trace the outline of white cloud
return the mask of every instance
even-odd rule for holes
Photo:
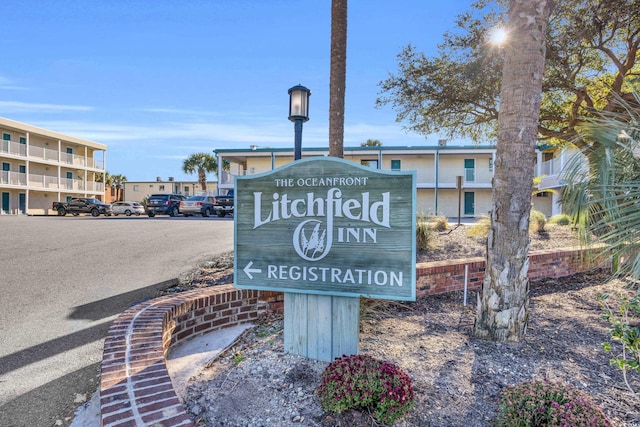
[[[26,112],[41,113],[61,112],[68,111],[89,111],[93,110],[93,107],[85,106],[79,106],[56,104],[34,103],[29,103],[13,101],[0,101],[0,112],[7,113],[22,113]]]
[[[14,85],[12,81],[5,77],[1,76],[0,77],[0,90],[28,90],[28,88]]]
[[[134,124],[122,124],[102,122],[51,121],[39,122],[39,126],[109,145],[113,148],[135,144],[150,149],[163,150],[155,154],[161,155],[172,149],[182,152],[209,151],[215,148],[247,148],[251,145],[276,148],[293,147],[294,139],[293,123],[285,120],[277,121],[264,119],[244,123],[216,122],[218,123],[183,121],[160,121],[156,123]],[[358,124],[345,127],[344,146],[357,146],[369,139],[379,139],[384,146],[411,145],[435,145],[437,137],[427,139],[423,136],[406,132],[398,125],[380,125]],[[303,147],[328,147],[328,125],[314,124],[303,128]]]

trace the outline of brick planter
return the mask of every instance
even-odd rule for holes
[[[165,361],[168,350],[174,344],[193,336],[257,320],[260,314],[270,311],[282,313],[283,297],[281,293],[238,290],[231,285],[223,285],[184,292],[141,303],[127,310],[115,320],[106,337],[101,368],[100,395],[101,427],[137,427],[141,426],[170,427],[179,426],[194,427],[172,386]],[[462,290],[466,283],[469,290],[480,289],[484,276],[484,257],[450,261],[417,264],[417,297]],[[557,251],[534,252],[530,255],[529,277],[533,279],[548,277],[561,277],[607,265],[606,260],[592,259],[585,250],[574,248]]]

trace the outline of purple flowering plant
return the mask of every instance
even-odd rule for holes
[[[523,382],[509,387],[502,391],[498,416],[495,425],[499,427],[523,427],[528,426],[569,427],[593,427],[610,426],[611,424],[602,411],[586,394],[570,386],[553,382],[546,379]]]
[[[397,366],[389,362],[379,360],[367,355],[351,355],[338,358],[328,365],[322,375],[321,385],[318,389],[318,395],[323,411],[340,413],[348,409],[370,409],[376,421],[389,425],[394,422],[412,409],[414,402],[414,394],[410,377]]]

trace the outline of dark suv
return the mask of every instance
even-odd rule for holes
[[[148,217],[153,217],[157,214],[165,214],[174,217],[180,215],[179,207],[181,201],[185,199],[185,196],[177,194],[154,194],[148,197],[145,210]]]

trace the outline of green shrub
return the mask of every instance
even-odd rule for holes
[[[562,427],[566,426],[583,427],[610,426],[610,422],[599,407],[594,404],[586,394],[570,386],[551,382],[545,379],[523,382],[507,388],[502,392],[498,417],[495,426],[500,427],[514,427],[537,426]]]
[[[375,419],[379,422],[390,425],[413,408],[414,396],[410,377],[395,365],[389,362],[379,360],[367,355],[352,355],[338,358],[328,365],[322,375],[321,385],[318,389],[319,400],[324,411],[340,413],[348,409],[362,409],[367,408],[371,410]]]
[[[446,217],[442,216],[435,216],[429,219],[429,227],[434,231],[442,232],[450,229],[449,224]]]
[[[530,231],[541,233],[545,231],[546,223],[547,225],[547,220],[545,216],[542,212],[532,209],[530,213]]]
[[[636,293],[632,298],[620,294],[614,302],[610,303],[608,294],[601,295],[601,304],[604,310],[602,318],[610,323],[611,342],[606,342],[602,344],[604,350],[610,353],[614,354],[614,350],[620,352],[610,360],[610,364],[622,370],[624,380],[627,387],[634,396],[636,393],[629,381],[627,371],[640,373],[640,294]]]
[[[552,224],[560,226],[566,226],[570,225],[572,221],[570,216],[565,214],[558,214],[553,216],[548,220],[549,224]]]

